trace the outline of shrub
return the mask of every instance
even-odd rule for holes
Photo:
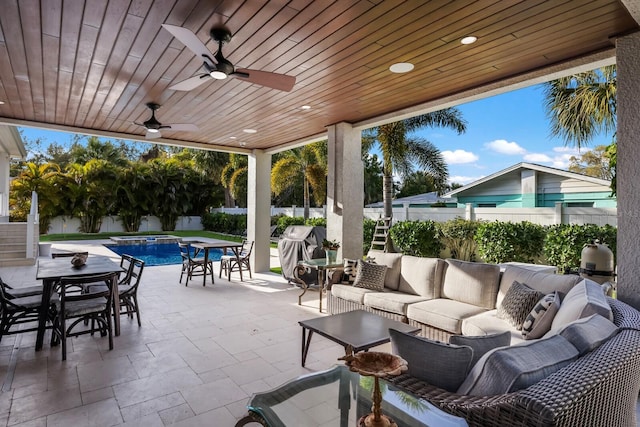
[[[364,218],[363,223],[363,255],[367,254],[371,246],[371,243],[373,239],[373,235],[375,230],[376,221],[368,218]]]
[[[452,258],[468,261],[474,261],[477,248],[477,244],[474,238],[480,222],[467,220],[459,217],[452,220],[439,224],[441,236],[441,241],[445,248],[449,250]]]
[[[214,213],[207,213],[201,216],[201,221],[204,229],[210,231],[228,234],[243,235],[246,231],[247,216],[244,214],[232,214],[218,212]]]
[[[303,217],[295,217],[283,216],[277,219],[277,232],[280,236],[288,226],[293,225],[305,225],[305,221]]]
[[[577,269],[580,265],[582,248],[587,244],[591,243],[596,239],[603,243],[607,244],[614,254],[615,260],[617,237],[617,229],[609,225],[599,226],[592,224],[579,225],[573,224],[560,224],[548,227],[544,244],[544,253],[549,263],[557,267],[559,271],[564,271],[567,269]]]
[[[542,253],[545,234],[544,228],[540,225],[525,221],[518,223],[496,221],[492,222],[480,223],[476,233],[475,240],[478,245],[478,250],[484,261],[492,263],[513,262],[525,262],[530,263],[535,261]]]
[[[424,257],[438,257],[442,248],[439,238],[439,233],[437,225],[434,221],[429,220],[427,221],[404,221],[394,224],[390,229],[390,236],[395,246],[400,249],[403,254]]]
[[[325,218],[310,218],[306,220],[305,225],[312,226],[318,226],[325,227],[326,229],[327,222]]]

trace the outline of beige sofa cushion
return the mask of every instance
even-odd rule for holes
[[[401,259],[401,265],[398,290],[408,294],[424,296],[427,299],[439,298],[441,289],[443,272],[445,267],[444,259],[417,257],[405,255]]]
[[[500,332],[509,331],[511,335],[511,344],[513,344],[524,341],[522,334],[512,326],[505,320],[497,317],[497,310],[486,311],[463,319],[461,329],[463,335],[470,336],[475,336],[495,334]]]
[[[384,285],[387,288],[393,290],[398,290],[401,267],[401,263],[402,253],[387,253],[379,251],[368,251],[367,257],[377,264],[382,264],[388,267],[385,278]]]
[[[477,306],[486,309],[492,309],[496,307],[496,297],[498,289],[500,274],[500,266],[493,264],[478,263],[447,259],[446,262],[447,265],[444,274],[441,297]]]
[[[558,291],[564,294],[568,293],[573,286],[582,280],[581,276],[573,275],[561,275],[538,272],[524,268],[515,266],[507,266],[500,281],[500,286],[497,298],[497,307],[499,307],[508,290],[515,281],[525,284],[531,288],[539,291],[545,294],[549,294]]]
[[[365,294],[370,293],[377,292],[369,289],[356,287],[350,285],[334,284],[331,288],[331,294],[334,296],[342,299],[360,304],[364,304],[364,298]]]
[[[407,313],[408,318],[454,334],[461,334],[461,329],[462,319],[485,311],[483,308],[470,304],[448,299],[440,298],[416,303],[408,306]]]
[[[613,320],[612,310],[607,301],[601,286],[597,283],[588,279],[584,279],[579,283],[573,287],[562,300],[560,307],[553,320],[549,334],[555,333],[566,325],[576,320],[598,314],[609,320]]]
[[[396,291],[386,290],[388,291],[382,292],[368,293],[364,295],[364,304],[367,306],[388,312],[406,315],[408,305],[414,303],[427,300],[427,298],[417,295],[412,295]]]

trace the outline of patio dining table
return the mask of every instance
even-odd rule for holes
[[[42,280],[43,286],[42,300],[40,310],[39,319],[35,349],[38,351],[42,349],[50,300],[54,284],[62,277],[78,277],[112,273],[121,273],[123,270],[119,263],[113,261],[111,258],[102,256],[90,256],[82,267],[74,267],[70,262],[69,258],[43,259],[38,260],[36,279]],[[119,298],[117,292],[114,292],[114,332],[116,336],[120,334]]]
[[[237,258],[238,264],[240,264],[240,252],[242,248],[242,243],[223,240],[214,240],[206,242],[190,242],[190,245],[195,248],[202,249],[204,252],[204,265],[203,286],[206,282],[207,272],[208,267],[209,251],[212,249],[222,249],[226,254],[227,248],[231,250]],[[243,281],[242,273],[242,269],[239,269],[240,281]],[[229,268],[227,281],[228,279],[230,281],[231,272]],[[213,271],[210,272],[213,276]]]

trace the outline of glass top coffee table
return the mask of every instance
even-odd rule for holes
[[[350,371],[345,365],[337,365],[331,369],[297,378],[271,391],[254,394],[248,404],[248,415],[237,422],[236,427],[244,426],[250,423],[259,423],[266,427],[308,427],[323,426],[356,427],[359,418],[371,412],[372,400],[373,377],[365,377]],[[410,394],[400,391],[389,385],[383,380],[381,384],[382,398],[382,413],[392,418],[399,427],[418,427],[427,426],[450,427],[468,426],[465,420],[446,413],[424,400]]]

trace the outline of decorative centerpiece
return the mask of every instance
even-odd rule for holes
[[[381,413],[381,407],[382,395],[380,390],[379,379],[389,376],[397,376],[408,369],[406,361],[399,356],[387,353],[379,352],[364,352],[353,354],[352,347],[347,347],[347,355],[338,360],[344,360],[346,364],[352,372],[356,372],[364,376],[374,376],[374,384],[372,413],[361,417],[358,421],[358,427],[397,427],[397,424],[389,417]]]
[[[71,263],[73,267],[78,268],[84,265],[85,265],[87,258],[88,254],[75,254],[71,259]]]
[[[323,239],[322,246],[326,253],[326,261],[328,264],[335,263],[337,258],[337,251],[340,247],[340,243],[338,241],[334,240]]]

